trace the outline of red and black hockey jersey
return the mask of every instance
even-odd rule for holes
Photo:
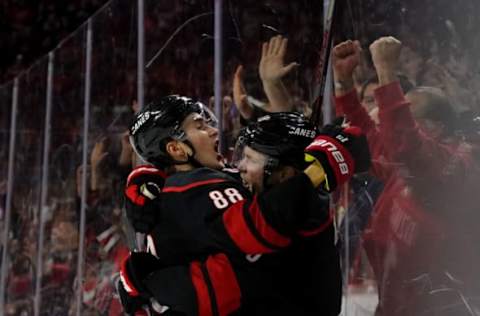
[[[201,168],[186,172],[179,172],[167,178],[159,203],[160,221],[148,237],[148,248],[167,268],[153,273],[146,282],[148,288],[159,302],[188,315],[228,315],[236,311],[243,315],[336,315],[340,312],[341,282],[338,254],[334,244],[334,231],[328,205],[328,198],[315,189],[306,175],[301,173],[259,195],[252,195],[238,180],[226,173],[205,168]]]

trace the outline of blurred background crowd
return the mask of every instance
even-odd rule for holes
[[[64,39],[84,22],[107,1],[103,0],[81,1],[44,1],[40,2],[34,1],[28,1],[4,0],[0,5],[0,30],[2,39],[0,47],[2,57],[0,62],[1,82],[5,82],[13,78],[30,65],[37,59],[56,47],[60,41]]]
[[[75,315],[77,287],[81,292],[82,315],[121,315],[121,308],[115,296],[114,281],[119,263],[134,243],[122,215],[124,181],[137,160],[128,140],[127,127],[133,115],[140,108],[137,99],[137,1],[119,0],[36,1],[20,0],[3,0],[0,5],[0,130],[0,157],[6,163],[13,154],[12,167],[5,163],[0,167],[0,227],[2,250],[7,249],[6,264],[5,315],[33,315],[36,282],[40,282],[41,315]],[[332,28],[334,45],[348,39],[358,40],[362,49],[360,61],[353,74],[354,85],[361,103],[378,123],[378,110],[374,91],[379,84],[368,46],[382,36],[394,36],[403,43],[398,68],[408,87],[428,86],[440,89],[442,102],[448,102],[448,117],[453,118],[452,134],[473,148],[472,172],[478,168],[476,147],[480,145],[478,114],[480,110],[480,42],[476,38],[480,31],[479,2],[475,0],[424,0],[361,1],[339,0]],[[283,79],[293,100],[293,109],[310,116],[317,95],[326,7],[322,1],[245,0],[241,1],[223,1],[222,131],[223,149],[227,157],[231,155],[238,130],[248,121],[269,109],[258,72],[262,43],[277,35],[282,35],[289,39],[286,61],[300,64]],[[198,99],[213,108],[214,39],[213,0],[156,1],[145,0],[145,83],[143,89],[146,103],[161,95],[182,94]],[[335,197],[340,245],[344,258],[346,295],[376,295],[382,281],[371,267],[373,259],[360,245],[375,213],[376,202],[389,182],[369,176],[357,179]],[[91,96],[89,106],[89,116],[85,118],[84,105],[87,26],[84,22],[92,15]],[[85,213],[83,284],[78,288],[77,269],[82,208]],[[48,62],[52,65],[51,116],[48,145],[45,140]],[[15,84],[18,89],[15,147],[10,147],[12,102]],[[359,301],[356,310],[372,316],[378,298],[365,302]],[[9,167],[13,170],[10,203],[7,197]],[[434,108],[425,114],[428,119],[439,121],[438,110]],[[5,235],[5,212],[9,208],[12,216]],[[83,131],[85,119],[89,123],[87,140]],[[82,160],[84,144],[87,149],[87,165]],[[330,108],[339,112],[332,94]],[[87,180],[86,192],[82,187],[83,172]],[[48,187],[40,186],[46,176]],[[446,189],[433,194],[449,194]],[[345,222],[347,208],[351,218]],[[39,233],[42,227],[44,232],[42,241]],[[42,167],[47,158],[48,168]],[[53,50],[51,57],[44,55]]]

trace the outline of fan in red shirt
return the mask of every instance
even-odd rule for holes
[[[479,165],[473,159],[471,146],[455,135],[455,115],[450,104],[439,89],[428,87],[417,87],[404,96],[397,77],[397,67],[402,44],[393,37],[383,37],[373,43],[370,48],[380,87],[373,92],[378,106],[379,124],[375,124],[360,103],[353,85],[352,74],[359,62],[361,49],[358,42],[346,41],[336,46],[333,51],[337,112],[343,113],[352,124],[360,127],[366,133],[372,155],[372,174],[384,182],[385,187],[375,206],[372,216],[363,236],[363,244],[378,283],[379,303],[375,315],[471,315],[480,292],[478,284],[480,257],[478,246],[480,235],[477,231],[479,196],[474,190],[480,181]]]

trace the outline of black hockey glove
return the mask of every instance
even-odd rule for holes
[[[163,171],[151,166],[140,166],[136,168],[129,174],[125,190],[125,205],[127,217],[135,231],[142,233],[149,233],[156,224],[158,219],[158,203],[153,203],[153,200],[157,200],[159,197],[165,181],[166,175]]]
[[[307,162],[311,162],[318,161],[325,171],[326,177],[324,188],[329,192],[333,191],[352,177],[354,173],[365,172],[370,168],[370,154],[368,144],[365,136],[358,127],[350,127],[344,128],[338,125],[327,125],[323,128],[315,139],[305,150],[305,158]]]
[[[163,268],[157,258],[150,254],[145,252],[132,252],[123,262],[120,269],[120,279],[117,285],[117,291],[120,297],[121,302],[125,312],[129,315],[134,315],[146,309],[154,311],[159,314],[162,314],[168,310],[168,307],[156,303],[143,283],[146,278],[152,273]]]
[[[140,296],[133,296],[128,293],[125,287],[119,278],[116,285],[117,292],[125,314],[129,316],[137,315],[142,313],[148,307],[149,301],[147,298]]]

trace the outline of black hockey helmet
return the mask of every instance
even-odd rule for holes
[[[305,116],[299,113],[291,112],[280,112],[269,114],[261,117],[255,122],[250,124],[240,132],[237,142],[236,151],[236,157],[240,157],[240,153],[245,145],[253,149],[268,156],[269,160],[265,168],[266,174],[269,174],[277,166],[281,164],[291,166],[301,170],[307,166],[304,160],[304,148],[311,143],[317,134],[317,129],[309,123]]]
[[[165,146],[167,142],[172,140],[187,141],[185,133],[182,129],[181,125],[185,118],[192,113],[198,113],[202,115],[207,123],[211,125],[216,125],[216,119],[212,112],[202,103],[187,97],[176,95],[170,95],[161,98],[157,101],[152,102],[145,106],[136,116],[129,129],[130,137],[130,142],[136,153],[144,160],[154,165],[161,167],[175,163],[166,151]]]

